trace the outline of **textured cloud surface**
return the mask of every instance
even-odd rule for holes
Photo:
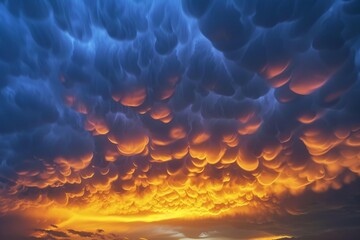
[[[360,2],[356,0],[192,1],[38,1],[0,1],[0,214],[5,215],[24,210],[40,208],[53,209],[67,209],[85,216],[121,216],[124,221],[140,219],[148,221],[195,216],[210,217],[224,214],[260,216],[285,213],[301,215],[300,209],[294,209],[287,199],[312,192],[321,193],[339,189],[359,178],[360,172]],[[64,234],[87,234],[75,229]]]

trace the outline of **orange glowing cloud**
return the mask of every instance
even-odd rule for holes
[[[118,94],[113,94],[112,97],[114,100],[115,101],[120,102],[122,105],[132,107],[137,107],[141,105],[145,101],[146,95],[146,89],[143,87],[134,87],[133,89],[122,92]]]
[[[297,1],[288,1],[283,9],[256,1],[238,4],[221,1],[180,1],[150,1],[143,6],[136,1],[90,4],[77,1],[69,4],[34,1],[34,6],[0,1],[0,35],[5,37],[0,46],[0,66],[0,216],[32,209],[34,218],[39,213],[51,216],[62,227],[73,226],[86,220],[105,222],[150,222],[174,219],[203,218],[220,218],[224,216],[246,216],[260,222],[278,214],[302,214],[289,206],[289,199],[340,189],[360,178],[360,114],[358,33],[352,29],[357,19],[350,7],[356,1],[329,1],[325,4],[304,4],[299,11]],[[50,229],[35,232],[36,237],[46,237]],[[327,24],[328,17],[337,24]]]

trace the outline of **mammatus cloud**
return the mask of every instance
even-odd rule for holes
[[[360,57],[359,45],[360,5],[356,0],[280,1],[40,1],[0,1],[0,213],[4,215],[31,208],[68,209],[86,216],[120,216],[124,219],[140,219],[148,221],[195,216],[209,217],[225,214],[266,215],[286,213],[300,214],[283,200],[290,196],[296,197],[309,191],[322,192],[340,188],[356,180],[360,173],[360,92],[359,79]],[[85,234],[74,229],[72,234]]]

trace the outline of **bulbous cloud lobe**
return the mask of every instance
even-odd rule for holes
[[[173,217],[216,215],[222,213],[259,213],[264,209],[274,214],[290,209],[282,202],[283,196],[303,194],[307,191],[324,192],[330,189],[338,189],[358,178],[360,173],[360,89],[359,80],[360,58],[359,43],[360,9],[358,1],[324,0],[226,1],[0,1],[0,210],[2,214],[37,206],[82,208],[94,213],[127,215],[171,212]]]

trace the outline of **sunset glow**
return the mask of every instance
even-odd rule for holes
[[[114,1],[2,0],[0,7],[0,239],[255,239],[355,239],[360,233],[360,5],[358,0],[205,0],[153,1],[131,0]]]

